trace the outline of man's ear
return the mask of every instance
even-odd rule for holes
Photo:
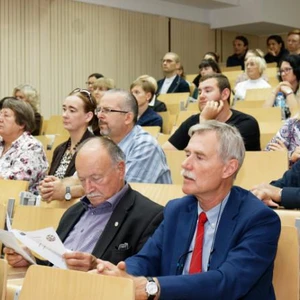
[[[126,125],[132,123],[133,121],[134,116],[133,112],[129,112],[127,113],[126,114],[125,119],[125,123]]]
[[[223,170],[223,174],[222,178],[227,178],[233,176],[233,174],[235,174],[239,167],[239,164],[237,159],[230,159],[224,166]]]
[[[230,91],[228,88],[225,88],[221,93],[221,100],[225,102],[229,101],[227,100],[230,99],[231,92]]]

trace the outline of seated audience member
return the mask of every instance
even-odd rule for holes
[[[162,220],[162,207],[132,189],[129,184],[125,182],[125,160],[124,153],[111,140],[100,137],[94,137],[84,142],[79,147],[76,159],[76,167],[80,181],[84,189],[85,195],[80,201],[72,206],[65,212],[60,221],[57,232],[65,247],[73,252],[64,254],[67,266],[71,269],[86,271],[95,268],[96,258],[102,258],[116,263],[138,252],[149,237]],[[23,257],[9,248],[4,248],[8,263],[15,268],[30,265]],[[37,260],[42,265],[48,262]]]
[[[210,59],[206,60],[207,59],[203,59],[201,63],[199,65],[199,74],[194,80],[194,82],[198,82],[197,89],[195,89],[195,91],[193,95],[193,98],[197,99],[198,97],[198,89],[200,81],[200,78],[203,76],[213,74],[221,74],[221,70],[219,66],[214,60]]]
[[[285,110],[285,115],[287,119],[291,114],[291,110],[298,110],[298,107],[300,99],[300,91],[299,87],[300,77],[300,55],[286,55],[280,63],[279,70],[280,83],[276,87],[273,91],[269,98],[265,101],[264,105],[265,107],[280,106]],[[283,94],[285,99],[285,103],[281,103],[281,97],[279,97],[279,93]]]
[[[266,68],[266,64],[264,59],[256,56],[257,57],[249,57],[246,62],[246,72],[248,79],[245,81],[240,82],[236,85],[235,90],[235,101],[242,100],[244,100],[246,93],[247,90],[251,89],[270,88],[271,86],[267,82],[262,76]]]
[[[189,86],[187,82],[177,74],[177,70],[179,66],[180,62],[180,58],[177,54],[172,52],[167,52],[169,53],[166,53],[162,60],[162,69],[165,77],[157,82],[158,87],[157,91],[157,95],[161,94],[172,93],[177,93],[190,92]]]
[[[267,145],[265,150],[270,151],[287,151],[288,153],[289,163],[291,167],[295,162],[299,160],[300,156],[299,157],[300,149],[300,122],[299,115],[295,116],[295,117],[287,119],[284,124],[277,133]]]
[[[172,150],[184,150],[188,143],[190,138],[188,134],[189,128],[193,125],[214,119],[235,126],[239,130],[243,138],[245,145],[247,151],[260,151],[260,137],[259,126],[255,118],[251,116],[230,108],[230,99],[231,91],[230,84],[226,76],[219,74],[213,74],[211,75],[207,75],[201,78],[199,86],[199,90],[198,103],[201,113],[193,115],[183,122],[175,132],[163,146],[163,149]]]
[[[264,183],[254,186],[251,190],[251,192],[264,202],[267,206],[275,207],[282,206],[287,209],[300,209],[300,160],[294,163],[290,169],[284,173],[282,178],[273,181],[269,184]],[[300,152],[298,149],[295,155],[300,156]]]
[[[245,59],[245,63],[246,63],[248,58],[253,57],[259,57],[263,58],[264,56],[264,54],[262,50],[258,49],[249,49],[246,54]],[[246,71],[244,71],[244,72],[238,75],[236,80],[235,82],[235,86],[240,82],[242,82],[248,80],[249,78]],[[267,74],[263,73],[262,76],[263,79],[268,82],[269,80]]]
[[[248,40],[246,37],[242,36],[236,36],[234,41],[233,42],[233,46],[234,54],[232,55],[227,58],[226,66],[229,67],[237,66],[241,66],[244,71],[244,62],[245,56],[248,50]]]
[[[275,295],[272,280],[274,264],[280,232],[280,221],[277,214],[265,206],[250,192],[232,185],[237,173],[242,164],[245,152],[243,141],[237,129],[224,123],[212,121],[190,127],[191,140],[185,150],[187,158],[182,163],[184,181],[183,190],[188,196],[171,201],[167,205],[164,210],[164,219],[162,223],[138,253],[115,266],[108,261],[98,260],[97,272],[101,274],[132,278],[135,286],[135,299],[210,299],[275,299]]]
[[[89,131],[88,126],[98,122],[94,115],[94,111],[97,105],[95,99],[88,90],[77,88],[69,94],[69,96],[64,100],[62,108],[63,110],[63,120],[64,128],[70,133],[70,138],[65,142],[59,145],[54,151],[50,169],[48,173],[49,174],[61,179],[65,177],[71,176],[76,172],[75,166],[76,148],[86,139],[94,135]],[[47,177],[43,180],[46,182],[52,181],[52,178]]]
[[[289,52],[289,54],[293,54],[298,55],[300,54],[300,30],[296,29],[289,32],[287,38],[287,49]]]
[[[149,107],[154,110],[152,111],[158,112],[162,112],[167,111],[167,107],[166,107],[165,103],[157,99],[156,95],[157,89],[157,81],[152,77],[148,75],[142,75],[138,77],[137,80],[144,80],[150,82],[152,86],[153,85],[155,89],[155,93],[152,98],[150,102],[149,103]]]
[[[22,84],[14,88],[13,93],[13,97],[14,97],[20,100],[28,102],[31,106],[34,112],[35,122],[35,128],[33,132],[30,133],[33,135],[39,135],[41,131],[42,123],[42,119],[41,115],[38,111],[38,106],[39,98],[37,90],[35,88],[28,84]]]
[[[94,82],[92,86],[92,94],[96,100],[97,104],[98,104],[101,98],[105,92],[114,88],[115,88],[115,84],[113,79],[105,77],[101,77]]]
[[[160,126],[162,129],[162,117],[154,111],[149,107],[149,103],[152,99],[155,94],[155,87],[152,82],[146,79],[137,79],[131,84],[130,88],[131,92],[137,100],[138,106],[138,119],[136,124],[142,126]]]
[[[217,53],[213,52],[207,52],[203,57],[202,61],[205,60],[212,60],[216,63],[218,67],[214,67],[212,66],[213,69],[215,69],[215,73],[221,73],[221,72],[219,65],[218,66],[219,60],[219,55]],[[201,62],[199,65],[199,74],[193,81],[193,82],[197,88],[198,88],[201,76],[201,72],[200,68]],[[216,71],[218,68],[220,71]]]
[[[44,177],[48,168],[48,164],[42,144],[34,138],[31,134],[35,127],[34,112],[30,104],[13,97],[6,97],[1,100],[0,107],[0,179],[21,180],[29,181],[29,191],[36,194],[37,192],[37,185]]]
[[[267,45],[268,53],[265,55],[265,59],[267,63],[271,63],[276,62],[277,64],[278,67],[279,65],[279,63],[283,58],[285,56],[289,53],[285,48],[285,45],[283,40],[281,36],[277,35],[272,35],[267,38]]]
[[[105,76],[101,75],[103,74],[98,73],[94,73],[88,76],[88,78],[87,83],[86,81],[87,88],[91,93],[93,90],[93,85],[96,80]]]
[[[169,184],[172,182],[169,168],[167,164],[165,154],[155,139],[138,125],[136,125],[138,112],[138,107],[137,102],[133,95],[129,92],[117,89],[113,89],[106,92],[100,101],[100,104],[95,111],[99,121],[100,135],[108,137],[120,147],[124,153],[126,158],[126,182],[133,182],[158,183]],[[47,186],[41,185],[40,190],[43,199],[48,201],[55,200],[64,200],[69,193],[74,199],[82,196],[84,192],[78,181],[77,175],[62,180],[56,179],[51,182]]]

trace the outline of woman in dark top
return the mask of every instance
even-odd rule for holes
[[[285,45],[283,40],[281,36],[277,35],[272,35],[267,38],[267,44],[268,52],[265,56],[265,60],[267,63],[271,63],[276,62],[277,64],[277,66],[279,66],[279,62],[287,55],[288,55],[288,51],[285,49]]]
[[[33,109],[35,118],[35,128],[31,134],[34,135],[39,135],[41,134],[42,118],[39,112],[38,111],[38,106],[39,98],[37,90],[32,86],[28,84],[22,84],[14,88],[13,92],[13,96],[18,99],[29,103]]]
[[[75,165],[76,149],[81,142],[88,138],[93,136],[93,133],[87,128],[97,122],[97,119],[94,113],[96,106],[96,101],[89,91],[84,89],[76,89],[69,94],[69,96],[63,101],[63,120],[64,128],[70,133],[70,138],[65,142],[59,145],[54,151],[52,162],[50,167],[49,174],[62,179],[62,178],[71,176],[76,172]]]

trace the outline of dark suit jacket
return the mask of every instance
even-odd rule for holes
[[[294,164],[293,164],[292,168],[285,172],[282,178],[279,179],[270,183],[271,185],[282,188],[281,198],[281,202],[280,204],[286,208],[291,209],[300,208],[300,161],[298,161]]]
[[[67,149],[68,143],[70,139],[70,138],[65,142],[56,147],[54,151],[52,160],[49,172],[47,173],[50,175],[54,175],[55,172],[59,166],[62,158],[64,154]],[[65,176],[65,177],[69,177],[73,175],[76,171],[75,164],[76,153],[75,153],[72,158],[66,171]],[[89,138],[94,136],[94,134],[92,133],[87,129],[80,141],[80,143]]]
[[[168,93],[177,93],[190,92],[189,84],[183,79],[178,75],[177,75],[173,81],[167,92]],[[160,93],[160,91],[164,82],[165,78],[160,80],[156,83],[158,84],[157,95],[161,94]]]
[[[276,253],[278,240],[280,232],[280,221],[278,215],[266,206],[251,193],[241,188],[233,187],[227,203],[223,211],[216,234],[214,246],[211,253],[209,271],[191,275],[175,275],[182,273],[177,270],[184,261],[194,234],[197,220],[197,199],[191,195],[169,202],[164,211],[164,220],[142,249],[138,254],[126,260],[127,272],[137,276],[154,276],[158,278],[161,288],[161,299],[184,300],[202,299],[209,300],[221,299],[228,300],[245,299],[249,300],[268,299],[275,299],[272,283],[273,264]]]
[[[132,190],[129,186],[129,189],[119,202],[94,248],[92,254],[98,258],[110,261],[115,264],[138,252],[157,227],[161,222],[163,218],[163,207],[145,197],[136,191]],[[81,202],[79,202],[69,208],[62,217],[58,227],[57,232],[63,243],[67,237],[83,214],[85,209]],[[128,250],[118,250],[118,245],[128,243]],[[119,225],[116,228],[115,224],[117,221]]]

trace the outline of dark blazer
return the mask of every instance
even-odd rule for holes
[[[298,160],[297,162],[293,164],[292,168],[285,172],[282,178],[279,179],[271,182],[270,184],[277,187],[282,188],[281,199],[281,205],[288,209],[291,209],[300,208],[300,161]]]
[[[259,200],[251,193],[239,187],[233,187],[221,217],[210,258],[210,266],[209,271],[191,275],[177,275],[182,273],[182,268],[194,234],[197,220],[197,199],[191,195],[178,199],[169,202],[164,211],[164,220],[142,249],[138,254],[126,260],[127,272],[137,276],[150,276],[157,277],[161,287],[161,299],[175,299],[186,300],[200,299],[213,300],[217,299],[232,300],[243,299],[252,300],[263,299],[274,300],[275,296],[272,284],[273,267],[280,233],[280,221],[278,215]]]
[[[161,222],[163,218],[163,207],[130,188],[119,202],[94,248],[92,254],[98,258],[110,261],[115,264],[138,252],[157,227]],[[85,210],[83,204],[79,202],[69,208],[62,217],[58,227],[57,232],[63,243],[67,237],[83,214]],[[128,243],[128,250],[118,250],[118,245]],[[115,226],[116,221],[119,225]]]
[[[49,172],[47,173],[50,175],[54,175],[55,172],[59,166],[62,158],[64,154],[67,149],[68,143],[70,140],[70,138],[65,142],[56,147],[54,151],[52,160]],[[65,174],[65,177],[69,177],[73,175],[76,171],[75,164],[76,153],[75,153],[72,158],[68,167]],[[94,136],[94,134],[92,133],[87,129],[84,134],[80,141],[80,143],[89,138]]]
[[[182,78],[178,75],[176,75],[176,76],[168,90],[167,93],[177,93],[190,92],[189,84]],[[157,95],[159,95],[164,82],[165,78],[160,80],[156,83],[158,84]]]

